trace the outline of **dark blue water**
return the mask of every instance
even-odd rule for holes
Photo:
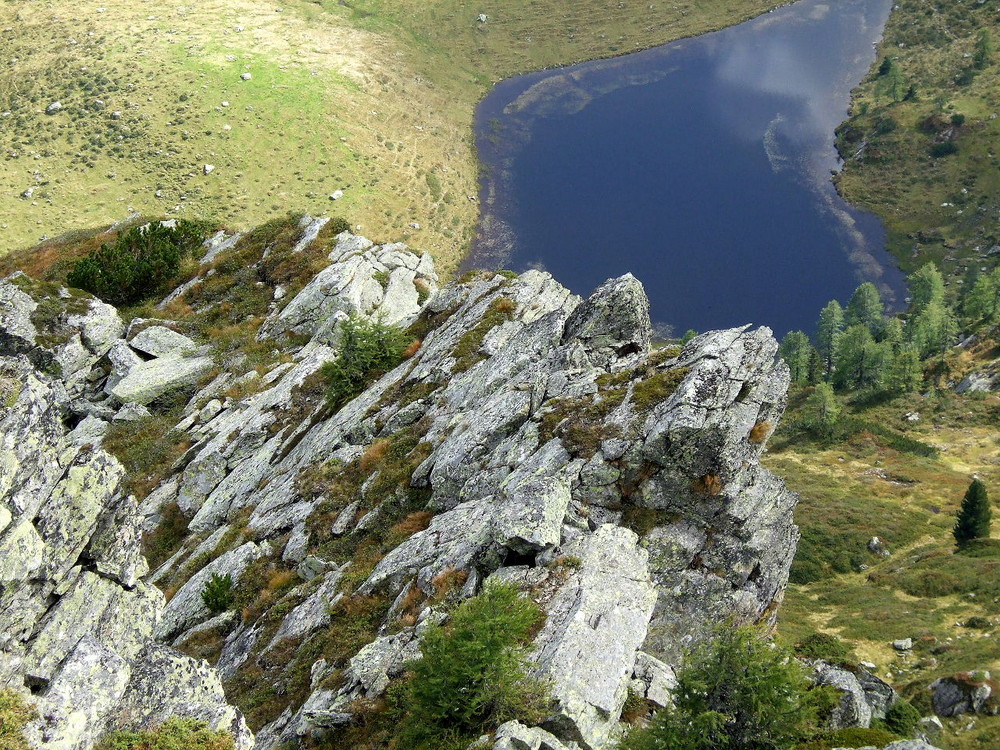
[[[678,333],[750,323],[769,325],[779,336],[792,329],[811,330],[823,305],[833,298],[845,301],[861,281],[875,281],[889,302],[904,298],[903,279],[885,248],[880,220],[847,205],[837,194],[829,178],[840,165],[833,145],[834,129],[846,116],[850,92],[870,68],[892,0],[805,0],[735,27],[617,59],[527,75],[500,83],[477,110],[477,142],[484,175],[481,186],[483,221],[467,267],[543,268],[576,292],[585,295],[607,278],[631,272],[646,285],[655,322]]]

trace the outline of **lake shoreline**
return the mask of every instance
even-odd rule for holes
[[[812,199],[828,214],[826,221],[844,225],[830,230],[844,235],[844,247],[854,247],[848,255],[856,276],[848,289],[843,280],[831,295],[815,306],[817,311],[831,297],[846,298],[860,281],[878,280],[891,306],[900,304],[906,291],[895,260],[883,251],[884,242],[874,224],[879,220],[844,201],[830,175],[844,165],[834,145],[834,131],[848,115],[853,88],[870,72],[874,59],[873,45],[878,41],[891,8],[888,2],[863,0],[840,7],[831,13],[828,5],[805,0],[789,7],[772,21],[767,13],[728,29],[688,38],[625,56],[539,71],[500,82],[477,109],[475,121],[477,152],[480,159],[480,222],[472,251],[463,262],[462,268],[512,266],[516,271],[531,267],[548,267],[543,259],[525,260],[524,246],[545,247],[545,243],[560,241],[546,230],[528,240],[517,238],[524,230],[515,226],[521,213],[531,213],[534,222],[566,227],[571,235],[575,224],[590,217],[564,216],[554,209],[563,201],[558,186],[548,185],[547,193],[529,183],[519,194],[516,182],[524,179],[514,167],[529,151],[541,171],[563,169],[574,177],[567,183],[606,218],[614,209],[587,187],[588,180],[606,173],[577,170],[567,162],[601,160],[603,151],[617,151],[623,162],[636,159],[613,139],[594,143],[590,149],[571,143],[564,164],[530,145],[551,119],[574,124],[594,118],[588,113],[606,105],[602,102],[618,97],[621,107],[633,117],[694,117],[695,108],[703,115],[731,120],[738,108],[759,106],[741,98],[742,93],[729,82],[724,93],[736,102],[722,106],[716,101],[684,103],[671,109],[627,99],[621,91],[661,88],[672,93],[659,96],[677,96],[669,77],[688,75],[676,65],[688,65],[707,48],[712,48],[711,58],[721,60],[738,53],[745,58],[728,66],[756,68],[760,79],[749,82],[764,92],[770,106],[780,113],[777,120],[763,110],[754,113],[756,133],[771,139],[764,146],[771,170],[795,172],[789,179],[815,194]],[[866,41],[831,42],[829,46],[848,45],[837,53],[851,64],[851,74],[814,64],[800,76],[799,66],[782,59],[791,33],[813,38],[835,26],[845,39],[852,24],[860,24]],[[758,38],[772,33],[774,27],[780,33],[766,64],[782,63],[790,71],[787,82],[756,60]],[[650,182],[653,195],[672,195],[676,201],[689,202],[691,197],[673,185],[654,180]],[[630,222],[608,217],[635,236],[633,225],[655,220],[662,209],[652,204],[648,214]],[[731,191],[733,185],[724,181],[702,188],[704,205],[716,202],[717,193]],[[559,139],[546,131],[545,136],[549,151],[564,149],[564,142],[580,138],[568,130]],[[697,173],[713,167],[682,160],[689,169],[684,178],[695,183],[701,179]],[[551,204],[543,215],[515,205],[518,200]],[[711,241],[701,227],[692,228],[701,241],[689,240],[700,254]],[[563,269],[559,279],[580,294],[589,292]],[[731,221],[725,214],[703,212],[706,222]],[[743,206],[745,229],[761,218]],[[837,84],[816,84],[822,95],[815,94],[808,79],[811,73],[817,81],[830,80]],[[675,238],[673,225],[661,226],[661,237]],[[784,187],[784,200],[803,200]],[[803,107],[794,101],[808,93],[812,98]],[[623,188],[621,183],[609,178],[609,191]],[[619,165],[607,160],[601,163],[610,173]],[[660,155],[647,152],[645,161],[663,160]],[[784,237],[780,229],[769,238],[779,243]],[[662,292],[654,283],[649,291],[652,298]],[[643,124],[629,122],[629,130],[640,131]],[[739,78],[739,71],[726,70],[724,76]],[[698,328],[726,324],[719,319]],[[746,147],[738,146],[736,152],[744,159]],[[802,146],[803,137],[819,145]],[[598,122],[597,128],[607,136],[605,124]],[[738,50],[734,53],[726,52],[731,42]],[[818,274],[828,271],[821,265],[814,269]],[[734,175],[739,179],[753,180],[746,174]],[[677,166],[663,161],[665,170]],[[742,33],[744,42],[731,41]],[[632,167],[640,170],[647,165],[638,163]],[[591,261],[604,262],[602,257],[591,257]],[[619,73],[624,83],[612,80]],[[822,87],[833,85],[830,94]],[[800,163],[806,157],[812,165]],[[748,133],[738,134],[745,141]],[[587,239],[574,235],[582,243]],[[715,69],[707,71],[717,77]]]

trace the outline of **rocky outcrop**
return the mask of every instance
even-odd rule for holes
[[[290,332],[311,335],[291,366],[276,374],[271,387],[212,416],[183,472],[156,502],[178,502],[191,516],[191,528],[201,534],[225,533],[241,516],[256,539],[287,539],[271,558],[293,566],[309,556],[321,562],[332,539],[361,543],[417,495],[427,523],[386,551],[356,588],[344,586],[355,563],[341,556],[320,587],[304,583],[290,591],[278,628],[259,637],[250,625],[238,627],[225,640],[240,652],[238,673],[271,661],[263,655],[289,638],[318,638],[329,617],[327,606],[350,596],[421,602],[438,595],[460,574],[465,597],[491,574],[545,593],[546,624],[536,640],[536,675],[550,679],[558,705],[546,729],[564,742],[591,749],[609,746],[629,686],[664,704],[682,651],[724,619],[767,620],[780,601],[797,536],[790,514],[796,498],[758,464],[758,457],[783,408],[787,373],[768,330],[737,329],[703,335],[681,349],[650,353],[647,304],[639,283],[630,277],[609,281],[584,302],[539,271],[515,277],[483,273],[430,296],[413,328],[423,343],[414,355],[333,415],[317,399],[304,420],[287,422],[284,415],[314,372],[336,353],[337,312],[374,310],[365,296],[372,262],[403,250],[373,249],[364,239],[339,237],[334,263],[261,327],[272,335]],[[314,686],[331,670],[363,671],[334,688],[315,687],[307,701],[260,732],[262,747],[271,747],[348,722],[357,700],[377,698],[416,647],[411,625],[397,636],[376,638],[370,647],[385,656],[316,667]],[[355,489],[335,500],[309,486],[321,466],[335,477],[360,471]],[[164,579],[196,551],[191,547],[158,574]],[[402,443],[409,447],[391,459],[365,459]],[[413,269],[425,260],[400,257],[396,268]],[[402,485],[381,484],[405,467]],[[199,619],[193,599],[185,623]],[[553,560],[573,560],[553,574]]]
[[[649,574],[646,551],[637,547],[638,538],[632,531],[607,523],[590,535],[581,535],[565,547],[564,553],[580,560],[579,567],[573,570],[546,606],[546,623],[536,639],[534,675],[552,685],[552,696],[556,703],[548,723],[563,737],[574,740],[588,750],[606,746],[611,738],[626,698],[638,651],[644,639],[656,599],[656,593]]]
[[[840,692],[840,700],[830,713],[828,724],[831,729],[841,729],[851,727],[869,727],[874,719],[884,719],[887,711],[899,698],[894,689],[875,675],[861,668],[847,669],[819,661],[813,664],[814,673],[813,678],[816,685],[829,686]]]
[[[117,460],[66,426],[67,384],[40,373],[30,359],[32,349],[16,357],[0,357],[0,369],[20,385],[15,396],[0,404],[0,576],[0,686],[29,691],[41,717],[27,728],[33,746],[64,750],[87,750],[108,728],[145,726],[175,715],[195,717],[237,734],[237,748],[251,748],[254,741],[239,712],[226,703],[218,679],[205,663],[153,643],[153,632],[164,608],[163,594],[142,580],[148,569],[139,549],[139,518],[137,502],[122,489],[123,469]]]
[[[365,238],[344,233],[338,237],[337,243],[329,255],[330,265],[318,275],[275,316],[269,319],[260,330],[260,339],[273,338],[286,334],[308,335],[324,343],[336,343],[337,324],[342,317],[352,313],[376,317],[389,324],[408,322],[419,313],[422,298],[426,299],[438,289],[438,279],[429,256],[418,257],[408,251],[403,243],[374,245]],[[310,222],[296,248],[314,238],[324,224]]]
[[[25,355],[39,370],[57,375],[73,396],[81,392],[94,364],[107,354],[113,343],[123,335],[125,327],[115,308],[86,293],[32,280],[20,271],[0,281],[0,355],[8,356]]]
[[[939,716],[948,717],[956,716],[966,713],[978,713],[995,714],[1000,713],[1000,705],[995,697],[1000,687],[997,681],[993,679],[988,671],[961,673],[937,679],[929,686],[934,713]]]
[[[183,710],[246,737],[238,717],[223,705],[211,671],[183,670],[162,641],[212,655],[227,686],[255,712],[260,750],[334,732],[381,697],[419,651],[423,630],[447,617],[438,602],[472,597],[489,577],[512,582],[541,604],[547,619],[534,640],[532,673],[552,686],[552,715],[537,728],[510,723],[491,740],[497,748],[606,749],[614,740],[629,689],[665,706],[684,652],[724,621],[770,621],[780,601],[798,536],[791,515],[797,497],[758,464],[761,452],[782,413],[789,376],[770,331],[746,327],[703,334],[682,347],[652,350],[648,304],[640,283],[630,276],[610,280],[583,301],[543,272],[473,275],[439,290],[431,259],[345,233],[337,237],[326,268],[265,318],[257,337],[287,347],[286,361],[267,368],[225,371],[193,394],[174,430],[186,449],[163,482],[138,504],[120,491],[121,467],[96,446],[109,420],[143,417],[119,403],[146,403],[155,413],[163,388],[132,384],[159,367],[211,358],[211,353],[164,321],[146,321],[113,339],[85,376],[74,439],[49,401],[52,424],[14,427],[8,444],[18,461],[0,463],[0,487],[13,487],[0,542],[16,552],[0,558],[3,581],[73,580],[81,595],[61,594],[65,614],[39,590],[18,589],[39,611],[22,612],[10,675],[30,674],[53,685],[75,647],[81,663],[106,665],[107,692],[126,720],[159,721],[165,713],[140,697],[176,705],[152,683],[185,685],[181,673],[197,676],[199,706]],[[339,321],[352,312],[410,326],[409,357],[336,411],[325,403],[319,370],[341,347]],[[148,578],[132,544],[142,532],[181,516],[188,536]],[[68,644],[36,624],[89,621],[130,607],[150,610],[112,628],[118,643],[95,631]],[[98,500],[77,491],[57,518],[37,523],[41,482],[69,482],[109,493]],[[241,612],[213,616],[200,595],[212,574],[230,575],[244,595]],[[262,705],[245,687],[264,678],[276,696]],[[40,388],[67,388],[60,379],[35,373]],[[3,471],[31,461],[32,471],[7,480]],[[63,448],[34,449],[38,431]],[[174,592],[165,606],[146,579]],[[39,636],[47,654],[30,655]],[[228,253],[220,236],[210,252]]]

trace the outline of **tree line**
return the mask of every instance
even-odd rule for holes
[[[986,326],[1000,324],[1000,268],[981,273],[973,266],[962,285],[962,293],[947,300],[942,273],[929,262],[909,276],[910,301],[906,312],[887,316],[880,293],[874,284],[867,282],[858,286],[845,307],[833,299],[821,311],[812,337],[800,330],[790,332],[782,340],[779,353],[789,366],[792,382],[802,386],[815,386],[808,410],[818,425],[834,425],[841,411],[835,394],[850,394],[864,398],[888,398],[920,390],[924,386],[926,374],[947,369],[943,367],[945,353],[958,342],[961,331],[971,332]]]

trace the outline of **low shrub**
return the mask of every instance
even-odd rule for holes
[[[159,726],[151,729],[138,731],[122,730],[109,733],[95,746],[95,750],[233,750],[234,744],[232,736],[224,731],[212,731],[205,722],[189,718],[172,717]]]
[[[233,583],[232,575],[222,575],[214,573],[201,592],[201,596],[204,603],[212,613],[218,614],[227,610],[232,606],[234,600]]]
[[[428,629],[421,642],[422,659],[409,665],[413,675],[403,702],[407,712],[400,729],[398,746],[416,750],[442,750],[466,747],[472,740],[506,721],[519,718],[530,722],[542,719],[545,700],[543,687],[526,676],[526,644],[543,618],[540,607],[529,599],[521,597],[515,587],[505,584],[487,585],[480,594],[457,607],[448,623]]]
[[[944,141],[946,142],[935,143],[930,146],[929,151],[930,155],[934,158],[939,158],[955,154],[959,149],[957,144],[953,141]]]
[[[619,746],[621,750],[715,750],[720,747],[735,750],[775,750],[792,747],[815,729],[817,709],[807,691],[809,682],[804,667],[786,652],[762,638],[755,628],[722,627],[714,640],[697,648],[688,657],[678,675],[678,686],[674,694],[674,705],[656,713],[647,728],[634,729]]]
[[[824,633],[815,633],[808,636],[794,646],[794,651],[797,656],[808,659],[820,659],[833,663],[843,663],[851,660],[853,656],[851,648],[837,636]]]
[[[366,319],[356,315],[351,315],[340,323],[341,347],[336,359],[323,365],[321,371],[327,382],[327,399],[333,408],[338,408],[360,394],[370,382],[398,365],[410,340],[407,335],[395,327],[387,325],[379,321]]]
[[[922,715],[920,711],[908,701],[901,699],[888,708],[884,721],[885,726],[888,731],[900,736],[909,737],[915,734]]]
[[[155,222],[143,227],[134,227],[123,232],[110,244],[103,244],[75,263],[67,276],[67,284],[90,292],[107,302],[117,305],[129,305],[137,303],[166,288],[169,282],[177,276],[182,258],[189,254],[203,242],[206,230],[202,224],[178,219],[174,226],[165,226],[163,222]]]

